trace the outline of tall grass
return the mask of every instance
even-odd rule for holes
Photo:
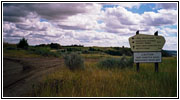
[[[31,96],[50,96],[55,97],[53,96],[68,97],[176,97],[177,95],[177,64],[176,59],[172,58],[165,58],[162,63],[159,64],[159,73],[155,73],[154,70],[154,65],[148,63],[144,64],[140,64],[140,72],[136,72],[135,67],[131,69],[119,69],[105,70],[97,68],[97,62],[85,62],[86,70],[77,70],[72,72],[68,69],[69,68],[63,67],[56,72],[47,76],[48,77],[44,77],[43,81],[34,87],[33,91]]]

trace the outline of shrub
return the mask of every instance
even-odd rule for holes
[[[19,48],[27,49],[29,45],[28,44],[27,40],[23,37],[19,42],[17,45],[18,49]]]
[[[87,50],[83,50],[82,53],[84,54],[88,54],[91,53]]]
[[[67,54],[65,55],[64,58],[66,66],[71,70],[82,69],[84,69],[84,61],[80,55],[76,53],[72,52],[73,53]]]
[[[133,58],[129,58],[129,60],[127,57],[123,56],[122,58],[107,58],[102,60],[98,63],[98,67],[103,68],[109,69],[112,68],[120,68],[120,69],[128,67],[132,67],[133,65]]]

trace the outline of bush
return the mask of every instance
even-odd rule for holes
[[[123,56],[122,58],[107,58],[102,60],[98,63],[98,67],[103,68],[109,69],[114,68],[120,68],[120,69],[128,67],[132,67],[133,65],[133,58],[129,58],[129,60],[127,57]]]
[[[72,52],[74,53],[66,54],[64,57],[65,63],[67,67],[71,70],[82,69],[84,69],[84,61],[80,55],[76,53]]]
[[[28,44],[27,40],[23,37],[19,42],[17,45],[18,48],[27,49],[29,45]]]

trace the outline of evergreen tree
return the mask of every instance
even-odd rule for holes
[[[23,37],[19,42],[17,45],[18,49],[19,48],[27,49],[29,45],[28,44],[27,40]]]

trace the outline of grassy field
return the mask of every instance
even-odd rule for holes
[[[104,53],[89,53],[79,53],[84,60],[84,69],[73,70],[73,71],[68,68],[64,63],[59,64],[57,70],[50,74],[43,75],[41,81],[36,84],[32,84],[32,91],[26,96],[49,97],[176,97],[177,95],[177,57],[163,57],[162,62],[163,63],[159,63],[159,71],[158,73],[154,71],[154,63],[140,63],[140,72],[136,72],[136,67],[134,63],[134,66],[122,68],[124,69],[113,67],[115,68],[107,69],[100,68],[98,64],[102,59],[109,58],[119,59],[123,56],[117,56],[111,55]],[[53,57],[57,59],[63,63],[63,52],[59,52],[58,50],[52,50],[48,48],[39,48],[31,47],[27,50],[19,49],[14,45],[7,44],[3,46],[3,57],[31,59],[32,58],[37,58],[35,59],[41,58],[41,60],[47,58]],[[125,57],[130,58],[130,55]],[[96,47],[97,50],[101,48]],[[80,47],[86,49],[86,48]],[[111,49],[113,48],[108,48]]]
[[[37,85],[33,86],[32,96],[38,96],[63,97],[176,97],[177,95],[177,65],[176,58],[174,57],[165,57],[167,58],[163,58],[163,62],[159,64],[159,71],[158,73],[154,72],[154,64],[150,63],[148,63],[140,64],[140,72],[136,72],[136,67],[131,68],[119,69],[118,68],[114,69],[98,69],[97,64],[98,60],[95,61],[90,59],[86,60],[85,61],[85,70],[81,70],[71,71],[67,68],[65,66],[61,68],[52,74],[45,76],[42,82],[41,82]]]

